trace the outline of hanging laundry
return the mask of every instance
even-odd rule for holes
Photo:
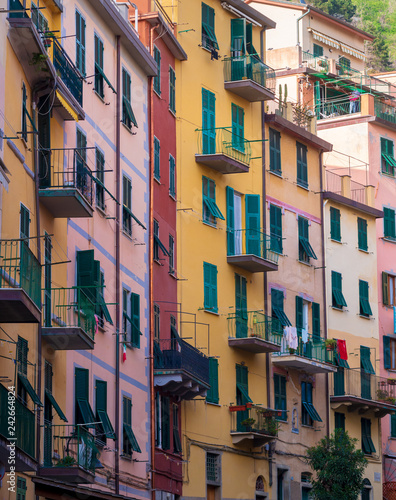
[[[94,334],[96,335],[98,331],[99,322],[99,318],[98,315],[95,314],[94,316],[95,318],[95,330]]]
[[[347,341],[338,339],[337,342],[337,346],[339,355],[341,360],[343,360],[347,361],[348,358],[346,346],[346,342]]]
[[[303,328],[301,331],[302,341],[305,345],[308,341],[308,332],[307,330]]]
[[[298,345],[298,341],[297,328],[295,327],[289,327],[288,336],[288,344],[289,348],[293,349],[297,349]]]

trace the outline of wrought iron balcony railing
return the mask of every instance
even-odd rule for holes
[[[251,80],[273,92],[275,91],[276,78],[274,70],[261,61],[259,57],[254,55],[243,55],[236,57],[224,58],[224,76],[225,82],[247,80]]]
[[[279,320],[268,316],[259,311],[240,311],[240,312],[229,314],[228,319],[228,335],[232,338],[258,338],[281,346],[283,335],[283,329]]]
[[[319,72],[327,73],[329,70],[329,62],[326,58],[319,56],[315,56],[312,54],[308,52],[304,51],[302,51],[302,60],[303,64],[306,63],[308,67],[315,70]]]
[[[58,75],[62,80],[81,107],[83,104],[83,79],[76,67],[64,49],[54,37],[53,40],[53,63]]]
[[[198,135],[198,155],[210,155],[223,154],[239,162],[249,165],[251,157],[251,146],[249,141],[233,132],[232,127],[217,127],[219,128],[203,129],[197,129]]]
[[[322,101],[316,105],[316,115],[318,120],[322,119],[331,118],[335,118],[341,116],[357,113],[359,113],[361,109],[361,104],[359,99],[355,101],[351,101],[348,99],[343,98],[341,99],[337,99],[326,101]]]
[[[230,407],[231,415],[231,433],[257,433],[265,435],[271,438],[276,438],[278,434],[279,423],[276,417],[280,412],[274,410],[251,404],[247,404],[242,407]],[[243,409],[244,406],[247,409]]]
[[[376,99],[374,104],[375,114],[377,117],[387,121],[393,124],[396,124],[396,107],[390,105],[380,101],[379,99]]]
[[[296,349],[289,348],[284,338],[282,341],[280,352],[273,353],[273,358],[275,359],[284,356],[296,355],[311,360],[326,363],[334,364],[334,351],[326,349],[325,343],[323,338],[309,334],[306,343],[304,343],[300,334],[298,336],[298,344]]]
[[[228,230],[228,241],[227,256],[247,255],[251,254],[277,264],[279,259],[279,254],[273,251],[271,247],[271,237],[259,230],[253,229],[241,229],[239,230]]]

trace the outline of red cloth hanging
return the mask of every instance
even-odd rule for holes
[[[347,361],[348,358],[346,346],[346,342],[347,341],[338,339],[337,342],[337,346],[339,355],[341,360],[343,360]]]

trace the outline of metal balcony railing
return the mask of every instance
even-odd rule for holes
[[[353,79],[355,78],[360,79],[365,75],[360,71],[355,69],[347,65],[341,63],[337,63],[337,71],[339,76],[345,76]]]
[[[249,338],[247,337],[257,338],[280,345],[283,337],[283,329],[280,321],[276,318],[272,318],[259,311],[240,311],[240,312],[229,314],[228,319],[228,335],[232,338]]]
[[[224,58],[224,76],[225,82],[247,80],[251,80],[273,92],[275,91],[276,78],[274,70],[261,61],[259,57],[254,55],[243,55],[236,57]]]
[[[95,437],[81,425],[54,425],[47,423],[42,427],[44,441],[42,462],[43,461],[44,467],[69,468],[81,468],[88,472],[95,473],[95,469],[98,464],[99,451],[95,445]]]
[[[82,328],[93,340],[96,327],[95,310],[96,304],[86,295],[86,290],[92,288],[93,292],[96,293],[96,287],[82,287],[77,286],[69,288],[55,288],[43,290],[43,304],[44,314],[42,315],[43,327],[77,327]]]
[[[277,412],[274,410],[264,408],[253,404],[251,407],[241,411],[231,411],[231,433],[236,432],[245,432],[249,433],[251,432],[258,433],[274,437],[277,437],[278,433],[279,423],[276,418]]]
[[[387,378],[367,373],[362,370],[340,369],[330,377],[330,396],[353,396],[359,398],[390,404],[396,406],[396,379]]]
[[[20,0],[10,0],[9,3],[9,11],[10,11],[8,15],[10,18],[27,18],[29,17],[24,9],[23,4]]]
[[[233,132],[231,127],[218,127],[220,128],[204,129],[197,129],[198,135],[198,155],[206,155],[223,154],[231,158],[247,165],[249,165],[251,157],[251,146],[249,141]]]
[[[345,97],[341,99],[337,99],[326,101],[322,101],[316,105],[316,115],[318,120],[328,118],[334,118],[340,116],[352,114],[360,112],[361,108],[360,99],[355,101],[351,101]]]
[[[380,101],[381,100],[377,99],[376,98],[374,107],[376,116],[391,123],[396,124],[396,107],[390,105]]]
[[[342,194],[342,176],[330,170],[326,170],[326,190],[340,195]],[[351,199],[360,203],[365,203],[365,196],[366,186],[362,184],[352,180],[350,182],[350,197]]]
[[[87,163],[87,148],[53,149],[40,148],[39,153],[39,189],[54,188],[63,188],[65,189],[74,188],[78,189],[91,206],[93,203],[94,182],[92,172]]]
[[[296,349],[290,349],[287,344],[285,339],[282,340],[280,352],[273,353],[273,357],[295,355],[324,363],[334,363],[334,351],[326,349],[325,343],[323,338],[308,334],[308,341],[304,343],[300,334],[298,335],[298,345]]]
[[[245,255],[252,254],[277,264],[279,259],[279,254],[272,250],[274,241],[271,248],[271,237],[263,233],[259,230],[251,229],[242,229],[240,230],[228,230],[228,235],[229,241],[227,253],[228,256]]]
[[[62,80],[80,105],[81,107],[83,104],[83,79],[72,61],[66,52],[56,39],[53,37],[53,63],[58,75]]]
[[[304,51],[302,51],[302,60],[303,64],[306,63],[308,67],[315,70],[319,72],[327,73],[329,70],[329,62],[326,58],[319,56],[315,56],[312,54],[308,52]]]
[[[6,387],[0,384],[0,434],[8,440],[9,438],[16,439],[15,444],[20,449],[28,455],[33,458],[35,457],[35,414],[25,406],[17,399],[15,399],[15,435],[9,435],[9,429],[7,415],[9,415],[8,396],[9,392]]]
[[[39,309],[41,309],[41,265],[28,246],[28,240],[0,240],[0,288],[22,288]]]
[[[208,384],[209,384],[209,358],[206,356],[196,348],[189,344],[181,338],[175,339],[164,339],[157,341],[157,347],[154,359],[154,369],[176,370],[175,369],[183,370],[189,373],[193,376]]]

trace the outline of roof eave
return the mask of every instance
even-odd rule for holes
[[[223,3],[228,4],[255,21],[259,24],[265,29],[273,29],[276,27],[276,23],[250,6],[242,0],[219,0]]]

